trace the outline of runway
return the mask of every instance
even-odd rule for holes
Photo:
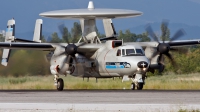
[[[200,90],[192,90],[194,91],[188,90],[144,90],[140,91],[134,90],[136,91],[128,90],[66,90],[62,91],[50,90],[0,90],[0,111],[59,111],[63,112],[68,111],[76,112],[83,111],[123,111],[153,111],[177,111],[181,109],[196,110],[200,110]]]

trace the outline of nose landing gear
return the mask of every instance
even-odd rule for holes
[[[143,86],[145,82],[144,83],[145,79],[144,76],[141,74],[136,74],[135,76],[131,78],[132,81],[131,86],[131,90],[135,90],[135,86],[137,89],[138,90],[142,90],[143,88]]]

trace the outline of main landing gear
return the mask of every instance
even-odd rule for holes
[[[64,82],[62,78],[59,78],[57,81],[57,89],[58,91],[62,91],[64,87]]]
[[[57,86],[57,90],[60,91],[62,91],[64,87],[64,82],[62,78],[58,78],[58,75],[56,75],[54,76],[55,86]]]

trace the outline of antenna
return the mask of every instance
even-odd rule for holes
[[[94,9],[94,6],[93,1],[89,1],[88,8],[90,10]]]

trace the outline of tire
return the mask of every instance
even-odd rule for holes
[[[135,83],[131,83],[131,90],[135,90]]]
[[[144,83],[138,83],[137,88],[137,90],[142,90],[143,88]]]
[[[57,81],[57,89],[58,91],[62,91],[64,87],[64,82],[62,78],[59,78]]]

